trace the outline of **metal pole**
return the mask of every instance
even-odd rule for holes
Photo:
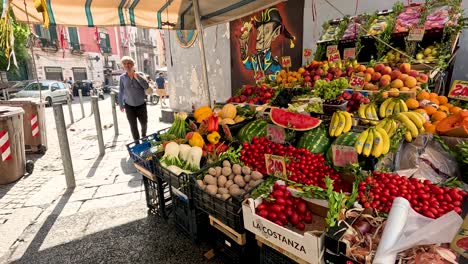
[[[74,119],[73,115],[72,106],[70,98],[71,97],[67,95],[67,102],[69,113],[71,125],[72,124],[74,123]]]
[[[82,89],[78,89],[79,97],[80,104],[81,106],[82,118],[85,118],[85,113],[83,104]]]
[[[208,78],[208,74],[206,62],[206,58],[204,46],[203,26],[201,24],[199,7],[198,0],[193,0],[193,5],[195,20],[196,27],[198,31],[199,44],[201,60],[202,64],[202,69],[203,81],[205,88],[207,92],[209,104],[212,106],[211,96],[209,86]]]
[[[111,101],[112,109],[113,119],[115,135],[117,135],[119,134],[118,123],[117,117],[116,104],[116,93],[114,92],[112,92],[110,93],[111,97]]]
[[[92,106],[94,114],[96,127],[98,142],[99,146],[100,156],[103,156],[105,153],[105,149],[104,145],[102,129],[100,116],[98,102],[98,97],[96,96],[92,96],[91,99]]]
[[[67,188],[73,188],[76,186],[74,174],[72,161],[69,147],[69,143],[65,123],[63,109],[61,104],[56,103],[52,105],[56,124],[56,128],[59,141],[62,162],[63,164],[66,180]]]
[[[35,76],[36,76],[36,81],[38,84],[39,86],[39,80],[37,72],[35,56],[34,51],[34,46],[36,42],[35,35],[31,32],[33,32],[32,28],[32,24],[31,24],[29,19],[29,15],[26,2],[27,1],[23,0],[28,26],[29,31],[30,31],[29,35],[29,39],[32,40],[32,43],[30,43],[30,48],[32,63],[33,68]],[[39,97],[41,104],[43,99],[42,96],[42,90],[43,89],[39,88]]]
[[[8,100],[6,93],[6,89],[8,88],[4,88],[3,91],[3,97],[5,101]]]

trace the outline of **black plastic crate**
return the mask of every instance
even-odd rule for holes
[[[259,256],[258,253],[258,248],[255,242],[255,239],[252,233],[247,233],[247,241],[245,245],[241,245],[237,244],[234,240],[227,236],[222,232],[215,228],[210,228],[213,240],[213,244],[215,255],[221,259],[225,263],[231,263],[235,264],[246,263],[258,263]]]
[[[264,244],[261,246],[260,255],[260,264],[292,264],[297,263],[285,255],[268,246]]]
[[[192,240],[196,241],[208,235],[208,226],[209,228],[208,216],[203,212],[198,210],[191,205],[189,201],[186,197],[173,193],[172,197],[173,211],[173,217],[175,225],[187,236]]]
[[[145,189],[145,194],[147,206],[150,212],[159,215],[164,218],[167,218],[173,207],[173,202],[171,198],[170,187],[167,183],[157,178],[155,182],[146,177],[142,177]]]
[[[153,175],[157,175],[159,172],[154,164],[152,160],[153,156],[151,152],[151,148],[156,145],[161,143],[159,136],[159,131],[146,137],[142,138],[137,142],[133,142],[126,145],[129,153],[130,158],[137,164],[144,167],[146,169]]]

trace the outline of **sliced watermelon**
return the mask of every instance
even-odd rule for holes
[[[290,129],[298,131],[305,131],[310,130],[320,125],[321,120],[310,116],[298,113],[291,112],[283,109],[277,108],[271,108],[270,113],[270,117],[273,123],[279,126]]]

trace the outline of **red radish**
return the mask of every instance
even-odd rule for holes
[[[293,225],[297,225],[299,222],[299,217],[297,213],[293,213],[291,216],[290,221]]]
[[[305,227],[304,223],[299,223],[295,226],[300,230],[302,231],[306,228]]]
[[[259,210],[257,214],[262,217],[265,218],[267,218],[268,214],[269,214],[268,211],[264,210]]]

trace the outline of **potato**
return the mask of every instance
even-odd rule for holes
[[[228,188],[232,185],[234,184],[233,180],[229,180],[225,183],[224,188]]]
[[[242,195],[244,191],[238,188],[234,188],[233,190],[230,190],[230,195],[233,196],[240,196]]]
[[[218,193],[223,195],[224,194],[228,194],[229,192],[230,191],[226,188],[218,188]]]
[[[236,175],[233,174],[229,175],[228,180],[233,180],[235,176]]]
[[[231,192],[235,189],[239,189],[239,186],[236,184],[232,184],[229,188],[229,192]]]
[[[226,193],[227,194],[222,194],[222,200],[227,200],[232,196],[230,194]]]
[[[246,184],[242,176],[241,175],[237,175],[234,177],[234,181],[240,188],[241,186],[241,188],[245,186]]]
[[[227,180],[226,176],[221,175],[221,176],[218,177],[217,181],[218,187],[224,187],[226,182],[227,182]]]
[[[244,181],[247,183],[251,181],[251,175],[248,175],[244,176]]]
[[[244,187],[244,190],[248,192],[249,190],[253,188],[253,187],[248,184]]]
[[[220,176],[222,173],[222,168],[218,166],[216,167],[215,168],[216,172],[216,176]]]
[[[238,175],[242,173],[241,166],[239,164],[235,164],[232,166],[232,170],[235,175]]]
[[[250,167],[246,166],[243,166],[241,170],[244,175],[249,175],[251,174],[251,170]]]
[[[227,167],[231,168],[231,165],[229,161],[228,160],[224,160],[222,164],[224,166],[222,167]]]
[[[205,185],[203,181],[201,180],[197,180],[197,182],[200,188],[203,188]]]
[[[208,185],[206,188],[206,192],[211,195],[216,195],[218,190],[217,186],[215,185]]]
[[[222,170],[222,175],[226,176],[226,177],[230,175],[232,173],[232,169],[229,167],[223,167]]]
[[[209,168],[208,171],[209,174],[213,176],[218,176],[215,168]]]
[[[255,180],[259,180],[263,178],[263,176],[260,172],[256,171],[253,171],[251,174],[252,179]]]
[[[248,185],[252,188],[253,187],[257,185],[258,184],[257,181],[252,179],[249,183]]]
[[[222,195],[220,194],[216,194],[215,196],[220,199],[222,199]]]
[[[217,183],[217,179],[214,177],[210,175],[205,175],[204,179],[204,183],[208,185],[216,185]]]

